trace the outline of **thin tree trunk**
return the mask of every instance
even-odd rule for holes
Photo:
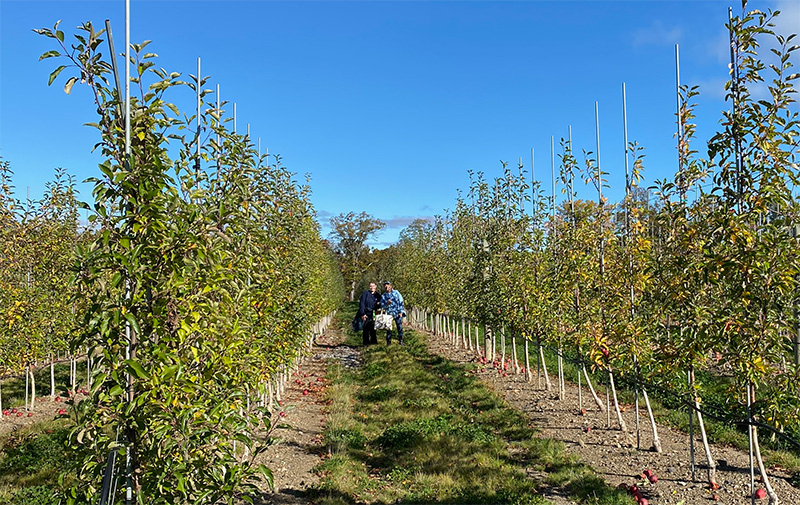
[[[564,374],[561,343],[559,341],[559,346],[557,352],[557,359],[558,381],[558,399],[563,401],[565,393],[564,388]]]
[[[540,359],[542,367],[542,373],[544,377],[545,381],[546,391],[551,391],[552,386],[547,369],[544,357],[543,345],[539,345],[539,351]]]
[[[31,410],[34,410],[35,401],[36,397],[36,385],[33,365],[31,365],[29,372],[30,373],[31,381]]]
[[[515,372],[515,374],[519,374],[520,373],[520,369],[517,356],[516,337],[512,333],[512,359]]]
[[[525,337],[524,341],[525,351],[525,373],[527,382],[532,382],[532,376],[530,364],[529,353],[529,339]]]
[[[662,449],[660,439],[658,435],[657,427],[649,400],[649,398],[645,387],[642,386],[642,392],[645,402],[651,425],[653,436],[653,448],[656,453],[661,453]]]
[[[487,325],[484,325],[484,336],[485,356],[488,361],[494,361],[493,346],[493,331],[491,327]]]
[[[691,366],[689,371],[691,380],[690,389],[693,402],[698,420],[698,425],[701,435],[704,451],[707,459],[708,469],[708,481],[711,485],[713,490],[716,486],[716,481],[715,477],[716,467],[715,462],[712,456],[708,439],[704,425],[703,418],[700,409],[699,399],[695,392],[695,376],[693,368]]]
[[[588,376],[588,372],[585,365],[583,365],[582,368],[585,379],[594,400],[601,412],[605,412],[606,409],[602,401],[597,394],[592,384],[590,377]]]
[[[494,362],[496,361],[496,345],[497,337],[494,328],[492,328],[492,330],[490,334],[491,339],[490,337],[491,349],[490,356],[487,356],[487,360]]]
[[[502,349],[501,354],[501,369],[504,370],[506,369],[506,341],[504,327],[503,325],[501,328],[501,345]]]
[[[52,354],[51,353],[50,370],[50,378],[51,394],[51,398],[54,398],[56,396],[55,381],[55,374],[54,370],[55,364],[55,360]]]
[[[273,412],[274,402],[274,395],[273,386],[271,381],[268,381],[267,384],[268,389],[267,410],[271,413]]]
[[[769,505],[778,505],[778,497],[771,484],[762,459],[758,437],[757,427],[754,425],[750,425],[750,430],[752,430],[752,438],[755,458],[760,472],[765,489],[769,498]],[[755,403],[755,386],[751,383],[746,387],[750,388],[751,393],[750,397],[752,403]]]
[[[618,423],[622,432],[627,432],[627,426],[621,414],[621,410],[620,410],[616,392],[613,373],[609,368],[609,377],[611,393],[613,398],[615,412],[617,417]]]

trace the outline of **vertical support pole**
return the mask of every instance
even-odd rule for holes
[[[626,92],[626,86],[623,81],[622,86],[623,110],[623,130],[624,152],[625,176],[625,218],[626,234],[628,250],[628,270],[630,317],[632,322],[635,316],[634,299],[633,274],[633,260],[631,252],[632,241],[631,234],[631,181],[629,165],[628,148],[627,115]],[[635,400],[634,404],[637,445],[637,451],[641,448],[640,418],[639,407],[639,386],[640,372],[637,355],[636,343],[634,340],[633,356],[635,372],[635,382],[634,386]]]
[[[676,99],[677,103],[676,107],[677,129],[678,170],[679,192],[682,203],[685,203],[685,186],[682,156],[683,142],[683,126],[681,110],[682,108],[681,103],[682,103],[680,83],[679,45],[675,44],[676,88]]]
[[[130,62],[131,58],[130,51],[130,0],[125,0],[125,43],[126,47],[125,84],[125,169],[130,171],[131,137],[131,114],[130,91]],[[132,458],[130,445],[131,441],[126,432],[126,505],[131,505],[133,501],[132,464]],[[126,359],[130,359],[132,354],[132,346],[131,331],[129,323],[126,323],[126,337],[127,341],[126,352]],[[127,373],[126,383],[128,390],[128,401],[132,402],[131,376]]]
[[[194,165],[195,170],[196,184],[199,184],[200,164],[201,138],[201,85],[202,81],[201,76],[201,58],[198,56],[197,61],[196,104],[196,124],[197,128],[196,135],[196,157]]]
[[[216,102],[217,124],[217,132],[216,136],[217,150],[216,154],[217,172],[217,177],[219,177],[220,167],[220,153],[221,149],[220,142],[221,141],[219,131],[222,123],[221,119],[220,96],[220,87],[218,83],[216,86]]]

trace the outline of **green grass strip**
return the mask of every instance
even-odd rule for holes
[[[330,366],[328,378],[333,382],[328,392],[331,403],[325,437],[330,456],[318,469],[323,478],[314,498],[319,504],[368,503],[479,503],[548,504],[539,491],[543,486],[556,487],[579,503],[628,504],[631,497],[605,483],[588,467],[566,453],[562,443],[538,438],[523,414],[509,406],[468,372],[469,368],[427,353],[423,335],[406,330],[406,346],[372,346],[365,349],[363,368],[348,371],[337,365]],[[360,337],[351,334],[351,344],[360,341]]]

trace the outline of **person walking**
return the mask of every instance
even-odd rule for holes
[[[359,307],[356,317],[361,319],[363,324],[362,342],[365,346],[371,344],[377,344],[377,336],[374,321],[374,311],[381,306],[381,300],[380,296],[377,292],[377,283],[371,282],[368,289],[363,292],[360,298]]]
[[[384,287],[386,291],[381,298],[381,306],[384,311],[392,316],[397,327],[398,339],[399,344],[403,346],[404,340],[404,336],[402,319],[406,316],[404,305],[403,298],[400,292],[393,289],[392,284],[388,281],[384,281]],[[387,332],[386,339],[387,345],[391,345],[392,332],[391,327]]]

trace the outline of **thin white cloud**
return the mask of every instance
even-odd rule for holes
[[[682,29],[679,27],[666,27],[660,20],[656,20],[648,27],[640,28],[634,31],[632,40],[634,47],[649,46],[649,45],[662,46],[670,46],[680,42],[682,35]]]
[[[685,83],[691,86],[698,86],[699,98],[701,100],[708,98],[718,100],[724,100],[726,94],[725,85],[728,80],[728,77],[718,77],[716,78],[710,78],[695,82]]]
[[[794,45],[800,43],[800,17],[800,1],[796,0],[778,0],[774,9],[780,11],[780,15],[775,20],[775,26],[773,29],[776,34],[780,34],[786,37],[793,33],[799,34],[793,41]]]
[[[401,229],[406,227],[410,224],[416,220],[421,219],[428,221],[433,221],[433,216],[396,216],[389,219],[384,220],[387,229]]]
[[[731,51],[730,36],[727,29],[722,29],[711,39],[705,47],[706,47],[709,54],[717,63],[724,64],[730,64],[730,49]]]

